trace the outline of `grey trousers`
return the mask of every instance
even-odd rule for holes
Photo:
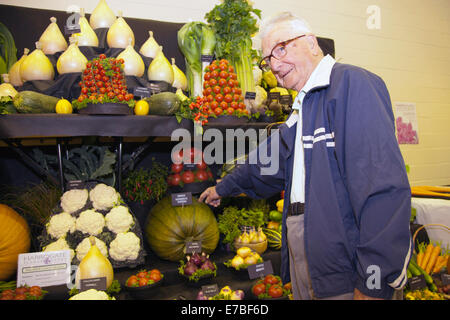
[[[290,269],[290,273],[293,297],[294,300],[353,300],[353,292],[351,292],[335,296],[324,298],[319,298],[315,297],[311,284],[308,269],[305,252],[304,241],[304,215],[294,216],[288,217],[286,221],[287,227],[287,236],[289,253]],[[403,291],[401,290],[395,290],[392,300],[402,300],[403,296]]]

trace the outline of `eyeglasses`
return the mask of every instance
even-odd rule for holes
[[[307,35],[305,34],[276,44],[272,50],[270,55],[263,58],[261,60],[259,63],[259,68],[264,71],[269,71],[270,69],[270,61],[272,57],[278,60],[286,56],[287,52],[286,46],[290,43],[296,40],[305,36]]]

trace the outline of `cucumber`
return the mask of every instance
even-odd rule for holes
[[[61,99],[51,96],[32,91],[21,91],[14,97],[13,102],[14,106],[19,113],[55,113],[55,109],[57,102]]]
[[[173,115],[179,110],[181,104],[181,100],[175,93],[169,92],[163,92],[154,94],[149,97],[144,99],[149,103],[149,114],[152,115],[168,116]]]

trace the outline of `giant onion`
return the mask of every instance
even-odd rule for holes
[[[174,79],[174,75],[171,63],[167,59],[163,53],[163,48],[164,47],[160,46],[159,50],[152,62],[150,63],[147,74],[148,80],[153,81],[163,81],[167,83],[172,84]]]
[[[56,22],[58,20],[54,17],[51,17],[50,20],[51,22],[45,30],[39,39],[42,47],[42,50],[45,54],[50,55],[54,54],[54,53],[63,51],[67,49],[68,45]]]
[[[71,36],[70,40],[70,44],[67,50],[58,58],[57,65],[57,69],[60,74],[73,73],[78,72],[82,72],[86,67],[88,61],[86,57],[82,54],[77,45],[77,38]]]
[[[27,56],[29,52],[29,51],[28,47],[24,49],[24,53],[22,56],[19,60],[15,62],[9,71],[9,75],[10,83],[14,86],[22,86],[23,82],[20,73],[20,66]]]
[[[107,43],[110,48],[125,48],[129,45],[131,40],[131,45],[134,46],[135,40],[134,34],[132,30],[126,22],[122,16],[122,12],[119,12],[119,17],[115,21],[108,31],[107,36]]]
[[[92,13],[89,20],[90,25],[95,31],[95,29],[104,28],[108,28],[112,26],[116,19],[114,12],[110,9],[105,0],[100,0],[96,7]]]
[[[30,54],[25,58],[20,67],[20,73],[22,81],[41,80],[52,80],[54,77],[54,69],[52,64],[48,57],[44,53],[41,49],[41,45],[40,42],[36,42],[36,49]]]
[[[145,71],[145,65],[142,58],[135,50],[133,46],[130,43],[117,57],[117,59],[124,59],[124,71],[125,75],[131,76],[142,77]]]

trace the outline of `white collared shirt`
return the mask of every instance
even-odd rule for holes
[[[304,156],[304,152],[302,134],[302,107],[303,99],[310,90],[316,87],[329,85],[331,72],[336,61],[330,56],[330,55],[326,55],[319,63],[312,73],[305,85],[300,92],[299,91],[292,107],[294,111],[291,117],[286,122],[290,128],[296,121],[297,123],[295,143],[294,158],[292,184],[291,188],[290,201],[292,203],[298,202],[305,203],[305,177]]]

